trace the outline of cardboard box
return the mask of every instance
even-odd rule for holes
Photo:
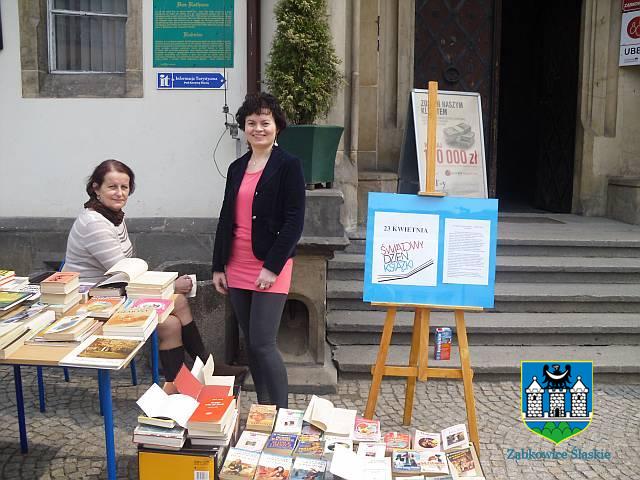
[[[188,443],[180,451],[172,451],[142,447],[138,447],[139,480],[217,480],[219,469],[223,463],[226,447],[192,447]]]

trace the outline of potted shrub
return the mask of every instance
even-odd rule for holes
[[[338,90],[345,80],[339,69],[340,61],[333,46],[327,17],[325,0],[279,0],[274,10],[276,21],[276,29],[265,74],[270,92],[278,98],[290,124],[278,137],[278,142],[283,148],[302,159],[306,184],[333,182],[336,151],[343,131],[343,126],[313,125],[319,119],[326,118]]]

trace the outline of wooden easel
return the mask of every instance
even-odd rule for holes
[[[383,376],[407,377],[403,422],[404,426],[411,423],[416,381],[425,381],[429,378],[454,378],[463,380],[469,435],[479,456],[479,439],[472,379],[474,374],[471,366],[464,315],[465,311],[482,311],[482,308],[449,306],[393,304],[387,303],[375,303],[371,305],[385,307],[387,311],[381,340],[376,362],[372,369],[372,383],[365,411],[365,418],[373,419]],[[429,343],[430,313],[432,309],[454,311],[461,368],[440,368],[428,367]],[[408,307],[415,310],[409,361],[407,366],[396,366],[386,365],[387,357],[398,307]],[[437,82],[429,82],[429,95],[426,158],[426,188],[418,195],[433,196],[444,196],[444,193],[435,191],[435,178]]]

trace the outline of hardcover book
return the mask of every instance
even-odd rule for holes
[[[266,405],[252,404],[249,411],[246,426],[246,430],[260,431],[269,433],[272,431],[276,416],[276,405]]]
[[[282,408],[278,410],[276,421],[273,430],[274,432],[295,434],[297,435],[301,433],[303,420],[304,411],[300,410],[288,409]]]
[[[40,286],[42,294],[52,293],[53,294],[67,294],[78,288],[79,284],[79,273],[75,272],[56,272],[41,282]]]
[[[259,459],[258,464],[254,478],[254,480],[266,480],[275,478],[282,479],[289,479],[291,468],[294,460],[291,457],[266,453],[262,453]]]
[[[269,437],[267,433],[244,430],[241,435],[236,444],[236,448],[245,450],[256,451],[261,452],[266,444]]]
[[[296,446],[297,440],[297,435],[290,434],[272,433],[266,443],[264,448],[264,452],[276,454],[276,455],[291,456]]]
[[[357,416],[355,420],[354,427],[352,434],[352,439],[356,442],[364,441],[369,442],[379,442],[381,439],[380,424],[380,420],[371,420]]]
[[[260,456],[259,452],[248,451],[235,448],[230,448],[227,453],[225,461],[220,471],[219,476],[220,480],[251,480],[254,476]]]

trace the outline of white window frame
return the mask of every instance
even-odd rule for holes
[[[54,9],[54,0],[47,0],[47,20],[48,42],[49,66],[49,72],[53,74],[115,74],[125,73],[125,71],[111,71],[79,70],[75,71],[67,70],[58,70],[56,58],[56,46],[54,26],[54,18],[56,14],[62,14],[75,16],[98,17],[123,18],[128,20],[128,14],[117,14],[99,13],[77,10]],[[126,43],[125,45],[125,56],[126,54]]]

